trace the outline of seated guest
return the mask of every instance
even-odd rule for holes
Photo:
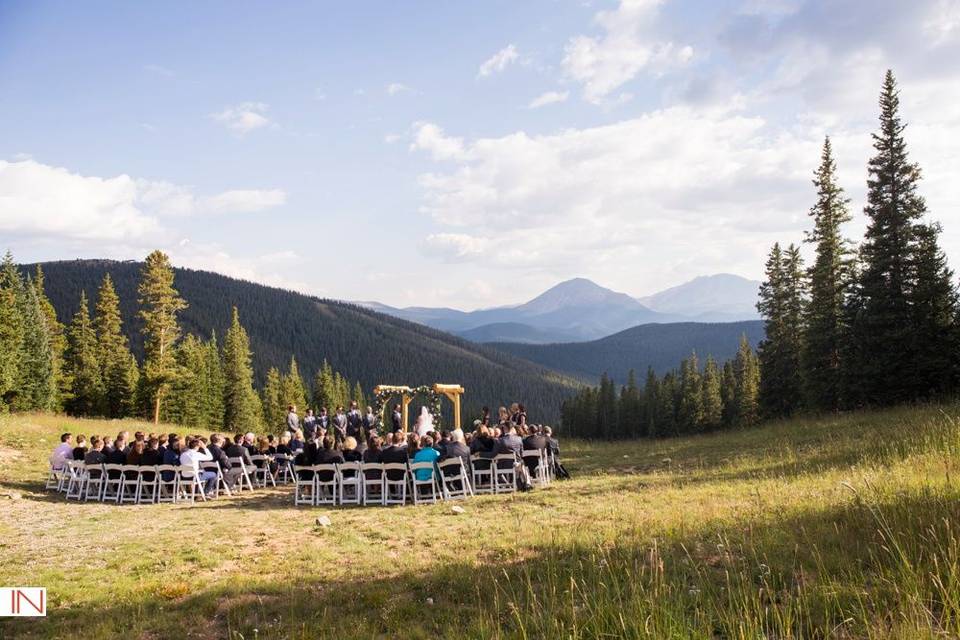
[[[230,464],[229,459],[223,447],[225,440],[222,435],[216,433],[211,435],[210,439],[210,443],[207,447],[207,450],[210,454],[213,460],[217,462],[222,472],[226,473],[230,468]]]
[[[225,451],[226,455],[230,458],[241,458],[245,466],[252,466],[252,462],[250,458],[250,452],[246,446],[244,441],[246,437],[242,434],[236,434],[233,439],[233,444],[227,447]]]
[[[352,436],[348,436],[343,443],[343,449],[342,456],[345,462],[358,462],[362,461],[363,457],[361,452],[357,451],[357,440]]]
[[[290,440],[289,447],[293,452],[302,451],[305,445],[303,433],[298,429],[294,434]]]
[[[249,455],[253,455],[257,454],[255,442],[256,436],[253,432],[247,432],[243,437],[242,442],[242,446],[247,449]]]
[[[311,454],[305,449],[298,451],[295,457],[293,463],[296,468],[297,475],[300,479],[307,480],[311,479],[313,476],[313,471],[308,469],[312,462]]]
[[[72,459],[76,461],[80,461],[84,460],[87,449],[86,439],[84,435],[78,435],[76,439],[76,445],[72,451]]]
[[[465,469],[469,468],[471,452],[464,442],[464,437],[461,431],[454,431],[449,442],[445,448],[441,459],[461,458]]]
[[[92,436],[90,442],[91,446],[85,455],[84,461],[87,466],[93,466],[102,464],[106,461],[106,457],[103,453],[103,440],[97,436]]]
[[[68,433],[63,433],[60,438],[60,443],[54,450],[49,459],[51,467],[55,469],[62,469],[66,461],[73,459],[73,455],[72,434]]]
[[[192,438],[188,442],[186,447],[180,457],[180,465],[199,477],[204,484],[204,492],[207,498],[211,498],[216,497],[218,475],[212,471],[200,471],[200,463],[213,460],[211,456],[206,450],[202,448],[200,439],[196,438]]]
[[[125,464],[130,465],[141,465],[141,458],[144,452],[144,443],[143,439],[138,441],[134,441],[133,445],[128,450],[125,461]]]
[[[180,462],[180,442],[179,437],[175,434],[170,434],[168,437],[167,449],[162,453],[161,464],[168,465],[179,466]],[[168,482],[174,479],[174,472],[170,471],[165,471],[160,475],[164,481]]]
[[[121,439],[123,443],[124,455],[129,448],[130,444],[130,435],[128,430],[123,430],[118,433],[117,439]],[[116,439],[114,442],[114,446],[116,449]]]
[[[276,438],[274,434],[268,434],[266,438],[268,446],[267,449],[267,455],[273,455],[277,453],[277,445]]]
[[[117,464],[121,465],[126,464],[126,456],[128,449],[126,442],[123,438],[121,433],[114,442],[113,449],[107,456],[107,463],[112,464]]]
[[[280,455],[290,456],[293,455],[293,451],[290,446],[291,439],[291,435],[288,431],[280,435],[279,443],[276,448],[276,453]]]
[[[157,436],[158,442],[158,449],[162,455],[166,449],[168,445],[168,434],[160,434]]]
[[[366,464],[375,464],[381,462],[382,450],[382,444],[383,440],[377,436],[371,436],[368,440],[368,445],[362,454],[362,462]]]
[[[547,447],[548,443],[546,437],[540,434],[534,427],[529,428],[530,434],[523,441],[523,450],[536,450],[542,453]],[[524,462],[531,473],[535,472],[539,464],[538,460],[531,457],[526,457]]]
[[[159,449],[159,440],[156,436],[149,439],[140,459],[140,466],[153,466],[162,464],[162,455]]]
[[[434,463],[439,459],[440,455],[438,451],[433,448],[433,439],[429,436],[424,436],[420,443],[421,447],[415,454],[412,460],[413,463],[425,462]],[[425,481],[430,480],[433,476],[433,469],[417,469],[415,473],[417,480]]]
[[[261,436],[256,443],[256,450],[258,454],[263,455],[269,455],[271,447],[270,443],[267,437]]]
[[[489,430],[486,426],[480,425],[477,436],[472,440],[471,447],[471,451],[476,454],[482,455],[486,454],[490,456],[495,448],[496,443]]]
[[[344,462],[344,457],[341,451],[336,448],[336,440],[334,436],[330,435],[324,438],[322,442],[322,448],[319,449],[314,464],[338,464]]]
[[[413,459],[413,458],[421,446],[421,442],[419,437],[415,432],[411,432],[406,435],[405,443],[406,441],[406,449],[408,460]]]
[[[543,433],[547,441],[549,451],[555,456],[559,457],[559,443],[557,439],[552,437],[552,429],[548,426],[543,426]]]
[[[435,442],[433,446],[437,450],[441,457],[444,457],[446,448],[451,441],[451,433],[447,430],[442,430],[440,433],[439,439]]]
[[[113,449],[112,443],[112,439],[111,439],[104,434],[101,438],[103,445],[103,453],[106,455],[110,453]]]
[[[369,438],[367,430],[365,428],[361,427],[359,431],[359,434],[356,439],[357,443],[356,450],[358,454],[362,455],[365,451],[367,447],[369,442]]]
[[[385,464],[392,463],[405,463],[409,460],[405,449],[397,445],[397,440],[403,441],[403,437],[401,433],[395,433],[389,432],[384,435],[384,446],[381,453],[381,462]]]
[[[516,428],[511,424],[507,429],[503,436],[497,442],[497,446],[495,449],[495,455],[506,454],[512,454],[517,462],[522,458],[523,442],[516,433]],[[508,462],[504,461],[498,464],[498,468],[509,468]]]

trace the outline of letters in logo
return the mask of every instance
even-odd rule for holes
[[[0,587],[0,616],[9,617],[31,617],[46,616],[46,588],[40,587]]]

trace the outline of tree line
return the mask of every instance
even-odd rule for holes
[[[68,324],[62,324],[44,290],[45,276],[40,264],[31,275],[22,276],[9,251],[0,266],[0,411],[64,411],[71,415],[116,418],[138,416],[204,430],[239,431],[282,428],[289,404],[304,409],[310,400],[331,410],[354,399],[364,402],[362,388],[323,362],[308,392],[294,356],[284,374],[272,367],[260,392],[255,389],[250,341],[235,309],[221,345],[213,332],[207,340],[190,333],[183,336],[179,315],[188,305],[174,286],[174,271],[166,255],[156,250],[148,256],[140,272],[137,302],[143,340],[143,363],[133,356],[123,325],[120,300],[109,272],[103,275],[92,316],[86,292],[81,290],[77,310]]]
[[[787,417],[801,412],[818,413],[933,399],[955,393],[960,385],[960,305],[955,280],[939,242],[940,224],[928,220],[925,199],[919,194],[920,166],[909,160],[895,76],[888,70],[881,89],[879,128],[872,136],[874,152],[868,163],[867,201],[864,210],[868,223],[863,240],[857,247],[843,235],[843,225],[850,221],[849,201],[839,183],[831,140],[826,136],[813,180],[817,199],[808,213],[813,223],[804,240],[813,247],[813,263],[806,268],[799,245],[774,243],[767,259],[757,307],[764,320],[764,336],[754,356],[743,342],[736,358],[720,367],[709,357],[701,370],[695,355],[683,362],[680,368],[658,379],[652,370],[643,389],[638,388],[633,371],[620,391],[605,373],[598,388],[587,387],[563,405],[563,428],[576,435],[604,438],[681,435]]]
[[[610,439],[648,437],[667,437],[700,433],[725,428],[755,424],[759,415],[759,392],[760,376],[757,358],[744,336],[735,357],[722,365],[708,356],[702,367],[695,353],[681,362],[679,368],[658,376],[652,367],[648,368],[644,385],[640,386],[632,369],[629,373],[627,383],[618,389],[614,380],[604,373],[597,387],[585,387],[562,405],[563,433],[578,437]]]
[[[813,263],[805,269],[798,246],[774,244],[768,258],[758,306],[765,320],[766,337],[758,347],[761,370],[760,406],[763,416],[774,418],[805,412],[826,412],[931,399],[957,392],[958,378],[958,298],[954,275],[938,242],[940,225],[928,219],[926,202],[919,192],[920,167],[909,159],[899,107],[899,93],[893,72],[888,71],[881,90],[879,128],[873,135],[874,156],[869,159],[866,206],[867,227],[862,242],[856,247],[843,235],[842,226],[850,220],[849,201],[839,183],[830,138],[824,141],[820,163],[813,176],[818,198],[809,213],[813,223],[805,241],[813,245]]]

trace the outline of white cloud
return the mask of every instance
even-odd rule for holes
[[[658,40],[655,27],[658,10],[663,0],[621,0],[619,7],[612,11],[600,11],[593,18],[605,33],[600,37],[578,35],[568,40],[562,65],[566,73],[583,85],[583,96],[588,102],[601,103],[612,92],[631,80],[645,68],[660,71],[689,62],[695,53],[691,45]]]
[[[413,125],[414,139],[410,146],[410,150],[420,150],[429,152],[435,160],[457,159],[464,157],[464,145],[462,139],[446,136],[443,130],[435,124],[424,122],[418,122]]]
[[[386,86],[386,93],[390,96],[395,96],[399,94],[413,92],[412,88],[402,83],[397,82],[393,82]]]
[[[424,248],[426,253],[442,259],[454,261],[482,257],[489,249],[490,243],[488,239],[476,237],[461,233],[439,233],[427,235]]]
[[[479,77],[485,77],[504,71],[506,67],[517,60],[519,56],[515,44],[510,44],[500,50],[480,65],[478,73]]]
[[[235,106],[226,108],[222,111],[211,115],[213,119],[241,135],[257,129],[272,125],[272,121],[265,115],[268,109],[268,105],[260,102],[246,102]]]
[[[161,221],[164,217],[255,212],[285,204],[286,194],[281,190],[231,190],[208,197],[195,195],[191,188],[163,181],[132,178],[125,174],[110,178],[83,175],[30,160],[15,162],[0,161],[0,231],[11,234],[80,240],[134,243],[141,241],[162,241],[170,232]]]
[[[176,75],[174,71],[160,65],[154,64],[148,64],[143,67],[145,71],[166,77],[173,77]]]
[[[565,102],[569,98],[569,93],[565,91],[564,92],[548,91],[533,99],[528,105],[528,109],[536,109],[547,105]]]

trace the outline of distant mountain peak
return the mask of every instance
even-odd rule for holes
[[[614,304],[627,307],[642,309],[642,305],[628,295],[605,288],[586,278],[578,277],[557,284],[535,298],[516,308],[526,313],[539,314],[548,313],[567,307],[577,307],[600,304]]]

